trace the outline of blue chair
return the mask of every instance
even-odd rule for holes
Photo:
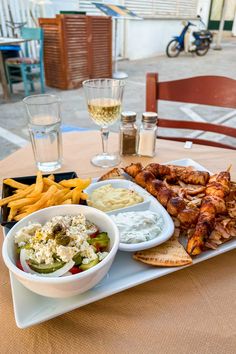
[[[23,56],[14,58],[9,58],[5,61],[7,76],[8,81],[11,93],[13,93],[13,84],[18,81],[23,81],[24,86],[25,96],[29,96],[30,91],[34,91],[34,80],[39,78],[41,86],[41,93],[45,93],[44,78],[43,55],[43,30],[40,28],[29,28],[25,27],[21,29],[21,37],[27,41],[24,44]],[[39,58],[33,58],[29,56],[29,45],[28,41],[32,41],[30,40],[35,40],[39,42]],[[12,73],[11,68],[20,68],[21,77],[20,77]]]

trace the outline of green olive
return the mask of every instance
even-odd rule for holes
[[[55,237],[56,243],[59,245],[67,246],[68,245],[70,241],[70,237],[65,234],[66,233],[60,232],[62,233],[57,233]]]

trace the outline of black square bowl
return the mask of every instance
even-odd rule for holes
[[[16,221],[7,221],[10,210],[11,209],[6,206],[8,205],[5,205],[1,207],[1,212],[0,219],[1,225],[10,228],[18,222]],[[77,176],[76,172],[63,172],[61,173],[53,173],[53,174],[55,178],[55,182],[59,182],[65,179],[69,179],[76,178]],[[26,184],[30,185],[35,183],[36,181],[36,174],[35,176],[31,176],[19,177],[13,178],[15,181]],[[4,198],[12,195],[15,189],[3,183],[2,194],[2,198]],[[86,201],[81,200],[81,204],[87,205]],[[45,174],[47,175],[43,175],[43,177],[47,177],[51,174]]]

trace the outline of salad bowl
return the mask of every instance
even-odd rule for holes
[[[46,208],[38,211],[31,214],[20,221],[11,229],[4,240],[2,252],[4,261],[9,270],[21,284],[31,291],[43,296],[55,298],[62,298],[74,296],[83,293],[92,288],[107,274],[113,262],[119,246],[119,232],[117,227],[110,217],[103,212],[91,207],[80,205],[62,205]],[[101,231],[106,232],[109,236],[110,242],[107,256],[94,266],[80,273],[67,276],[55,277],[46,277],[28,273],[18,268],[16,264],[17,260],[17,255],[15,241],[15,236],[18,231],[32,223],[37,223],[44,224],[56,216],[64,216],[71,215],[75,216],[82,213],[86,218],[86,219],[95,224]]]

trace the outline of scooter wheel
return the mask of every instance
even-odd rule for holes
[[[197,47],[196,52],[196,53],[198,56],[202,56],[206,55],[210,47],[210,45],[206,46],[205,48],[201,49],[200,48],[198,49]]]
[[[167,46],[166,51],[167,56],[171,58],[176,57],[179,55],[180,51],[179,47],[178,49],[179,43],[174,39],[170,41]]]

